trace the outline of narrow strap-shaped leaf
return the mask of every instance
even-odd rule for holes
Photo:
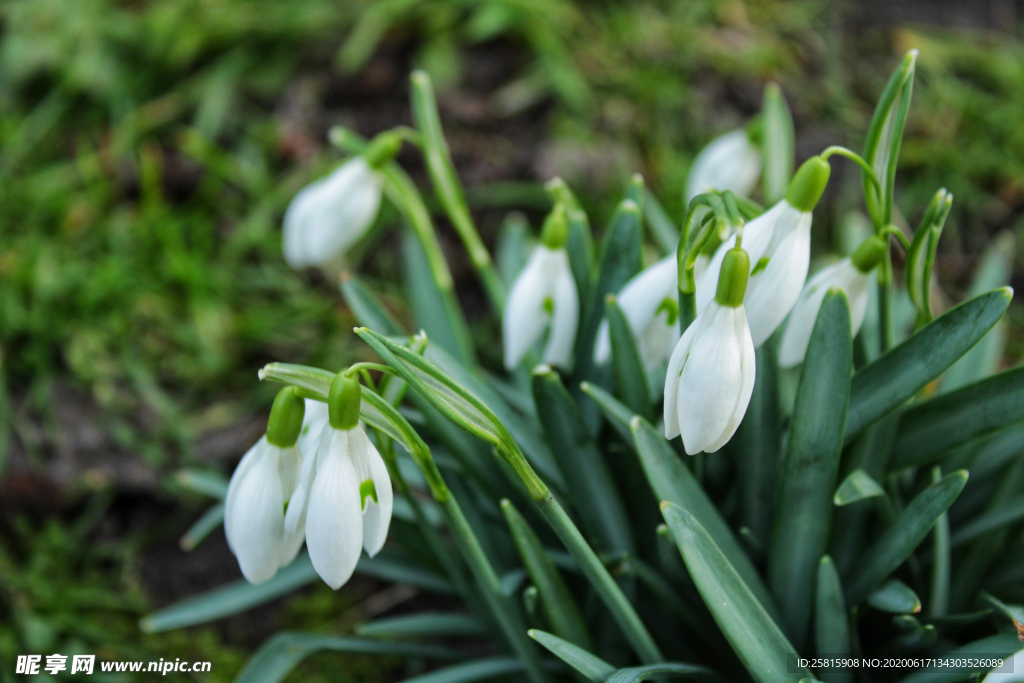
[[[760,683],[794,683],[811,674],[806,669],[791,666],[795,650],[706,530],[693,515],[674,503],[662,502],[662,513],[675,539],[691,577],[719,626],[753,678]]]
[[[1024,420],[1024,366],[1008,370],[972,384],[913,406],[902,415],[894,448],[893,469],[922,465],[934,462],[951,449],[994,433],[1004,428]]]
[[[405,265],[405,279],[407,298],[417,327],[425,331],[432,342],[444,348],[468,364],[474,362],[474,352],[468,327],[452,291],[444,291],[435,284],[422,244],[410,233],[404,233],[402,240],[402,249]]]
[[[761,604],[773,617],[779,613],[774,601],[757,570],[710,499],[662,435],[658,434],[651,425],[639,417],[633,417],[631,424],[635,446],[645,473],[657,500],[670,502],[680,506],[696,517],[711,536],[718,547]]]
[[[643,364],[637,342],[627,320],[614,295],[610,294],[605,299],[605,309],[608,322],[612,354],[612,363],[615,373],[617,393],[624,404],[628,406],[635,413],[651,421],[653,413],[646,376],[646,371]]]
[[[208,508],[205,512],[188,530],[182,537],[179,542],[180,547],[187,552],[194,549],[215,529],[223,523],[225,510],[223,503],[218,503]]]
[[[849,410],[846,426],[846,441],[850,440],[864,428],[900,406],[940,375],[973,346],[1003,316],[1012,296],[1012,290],[1005,288],[989,292],[965,302],[942,315],[856,374],[852,381]]]
[[[554,635],[540,630],[534,629],[529,631],[529,635],[553,654],[591,681],[595,683],[602,683],[615,671],[614,667],[598,657],[578,646]]]
[[[664,254],[672,253],[676,251],[679,239],[679,229],[653,193],[647,187],[644,194],[644,200],[642,204],[643,212],[653,237]]]
[[[764,91],[762,113],[764,128],[763,151],[764,155],[763,192],[766,203],[771,207],[785,196],[793,173],[795,136],[792,116],[783,93],[777,84],[769,82]]]
[[[517,659],[505,657],[496,657],[492,658],[481,659],[451,666],[407,679],[401,683],[472,683],[476,681],[490,681],[504,678],[511,674],[522,672],[524,668],[523,663]]]
[[[594,242],[589,220],[570,188],[561,178],[555,177],[544,186],[554,203],[562,203],[567,209],[566,215],[569,231],[566,247],[572,272],[577,288],[580,304],[580,321],[586,321],[592,302],[592,290],[594,286]]]
[[[604,301],[607,294],[618,293],[627,282],[642,269],[642,242],[640,209],[634,201],[627,199],[620,203],[611,220],[603,243],[596,285],[593,290],[587,316],[581,321],[576,340],[574,377],[581,380],[589,378],[593,367],[593,350],[597,332],[604,314]]]
[[[857,605],[865,599],[904,562],[927,535],[940,515],[957,499],[967,480],[968,472],[961,470],[948,475],[919,494],[899,515],[893,524],[875,542],[866,552],[852,573],[848,586],[847,597],[851,604]]]
[[[495,250],[495,257],[498,269],[507,286],[512,286],[518,274],[527,263],[531,249],[529,233],[529,221],[523,214],[517,211],[512,211],[506,215],[499,230]]]
[[[785,630],[796,643],[803,644],[806,640],[814,603],[814,583],[821,557],[826,552],[833,508],[832,495],[836,487],[852,367],[852,342],[849,309],[845,294],[837,290],[826,293],[811,335],[798,389],[789,435],[775,518],[768,565],[769,584],[782,614]]]
[[[956,547],[974,539],[987,532],[1024,519],[1024,499],[1019,498],[1004,503],[993,509],[988,509],[967,523],[958,527],[951,539],[952,546]]]
[[[366,654],[399,655],[448,660],[460,659],[461,654],[448,649],[435,646],[401,642],[390,642],[368,639],[286,631],[278,633],[265,642],[250,659],[234,681],[238,683],[279,683],[305,658],[319,651],[331,651]]]
[[[949,513],[945,511],[938,519],[933,530],[933,556],[928,615],[932,619],[946,615],[948,611],[951,593],[950,589],[952,560],[950,532]],[[932,472],[932,482],[941,481],[942,471],[941,467],[935,466]]]
[[[887,495],[884,489],[862,469],[856,469],[847,476],[837,489],[833,499],[834,504],[839,507],[845,506],[865,499]]]
[[[908,586],[897,579],[890,579],[868,597],[867,601],[870,606],[878,610],[895,614],[915,614],[921,611],[921,602],[916,593]]]
[[[942,654],[942,659],[954,661],[955,666],[931,666],[920,669],[903,679],[902,683],[957,683],[970,680],[977,674],[992,668],[991,666],[971,666],[975,659],[985,660],[995,658],[1009,659],[1012,654],[1021,648],[1021,642],[1015,635],[1000,634],[977,640]],[[959,658],[963,664],[955,662]]]
[[[654,675],[658,675],[662,678],[693,678],[700,680],[725,681],[718,674],[709,668],[697,665],[672,662],[668,662],[659,664],[624,668],[617,670],[606,679],[604,683],[639,683]]]
[[[379,301],[374,293],[355,275],[347,271],[342,273],[340,280],[340,287],[347,303],[359,324],[374,329],[383,334],[392,336],[406,333],[402,326],[393,316]]]
[[[514,541],[529,575],[540,596],[541,606],[547,619],[559,636],[586,649],[591,647],[590,637],[585,621],[575,600],[548,554],[527,522],[507,498],[500,503]]]
[[[839,575],[833,562],[829,556],[825,555],[820,559],[816,585],[815,616],[815,645],[818,656],[824,658],[843,658],[851,653],[849,614],[846,607]],[[818,670],[822,680],[828,683],[851,683],[854,677],[847,667],[829,667]]]
[[[778,391],[777,345],[774,336],[756,350],[756,379],[748,409],[736,434],[736,444],[739,458],[740,514],[741,521],[764,548],[770,544],[772,525],[775,512],[779,480],[783,463],[782,459]]]
[[[590,536],[601,550],[616,553],[630,553],[634,549],[628,518],[620,496],[594,439],[587,427],[582,414],[556,372],[546,365],[540,365],[534,369],[532,384],[534,397],[540,421],[544,428],[552,452],[557,454],[561,470],[566,478],[571,500]]]
[[[222,474],[210,470],[191,468],[184,468],[176,473],[174,479],[177,484],[189,490],[200,493],[216,499],[225,499],[229,482]]]
[[[633,411],[619,401],[607,391],[595,384],[588,382],[582,382],[580,386],[582,392],[591,398],[598,406],[604,416],[627,444],[632,444],[633,438],[630,423],[635,414]]]
[[[982,379],[996,371],[1002,358],[1006,340],[1006,320],[1001,320],[969,351],[953,365],[942,379],[941,387],[942,391],[950,391]],[[993,240],[986,249],[968,292],[969,297],[977,296],[989,290],[1008,285],[1012,276],[1016,252],[1016,241],[1012,232],[1004,231]]]
[[[487,624],[479,619],[468,614],[439,612],[433,613],[424,612],[401,616],[381,618],[356,626],[355,631],[359,636],[382,638],[452,637],[456,636],[473,637],[485,637],[489,634]]]

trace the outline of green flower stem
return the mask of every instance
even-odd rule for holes
[[[891,256],[887,247],[886,253],[877,271],[877,282],[879,298],[879,332],[881,346],[883,353],[895,345],[894,320],[894,289]],[[889,237],[885,236],[886,243],[889,244]]]
[[[373,370],[381,372],[388,375],[396,375],[395,371],[389,366],[382,364],[370,362],[359,362],[350,366],[346,372],[350,374],[357,372],[361,372],[365,370]]]
[[[950,530],[948,512],[943,512],[939,517],[933,530],[934,554],[928,615],[933,618],[945,616],[948,611],[950,592],[951,560]],[[938,483],[942,478],[941,467],[935,466],[932,472],[932,483]]]
[[[695,292],[685,292],[680,289],[679,294],[679,301],[680,305],[679,314],[679,319],[680,329],[684,332],[696,318],[697,314],[697,309]]]
[[[845,157],[853,161],[859,165],[879,194],[883,193],[879,179],[869,164],[859,155],[845,147],[839,146],[830,146],[823,151],[820,155],[822,159],[827,161],[830,156],[837,155]]]
[[[911,247],[911,243],[901,230],[895,226],[890,225],[881,231],[882,234],[890,236],[894,238],[898,241],[905,252],[909,252]]]
[[[735,220],[737,225],[742,222],[742,215],[735,197],[730,193],[726,200],[716,194],[704,194],[694,197],[689,204],[682,228],[677,254],[678,273],[679,319],[680,328],[683,333],[696,317],[696,285],[694,271],[697,257],[717,229],[724,223]],[[694,224],[700,218],[695,231]]]
[[[472,263],[483,283],[492,305],[499,314],[503,309],[506,294],[504,284],[494,265],[490,254],[480,237],[467,205],[462,187],[452,163],[448,146],[443,133],[433,88],[428,75],[418,69],[411,75],[413,116],[422,135],[422,148],[432,182],[442,206],[466,247]]]
[[[535,472],[510,436],[498,448],[500,454],[515,470],[522,479],[536,505],[593,586],[620,627],[636,653],[644,663],[663,662],[664,658],[654,640],[624,593],[568,515]]]

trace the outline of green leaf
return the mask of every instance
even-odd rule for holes
[[[505,499],[500,504],[514,541],[532,582],[540,594],[541,606],[548,621],[559,636],[586,649],[591,647],[590,637],[586,624],[575,600],[551,559],[526,521],[509,500]]]
[[[764,156],[763,187],[764,199],[768,205],[773,205],[785,197],[793,172],[795,137],[793,119],[783,93],[776,83],[770,83],[765,86],[762,109],[764,128],[763,152]]]
[[[986,592],[982,592],[979,596],[980,600],[989,604],[1005,617],[1011,621],[1024,623],[1024,607],[1006,604],[997,598]]]
[[[605,300],[605,309],[609,327],[612,355],[612,363],[615,374],[617,392],[623,403],[635,413],[651,421],[653,414],[653,410],[646,378],[646,373],[635,338],[625,315],[617,303],[615,295],[609,294]]]
[[[483,621],[471,615],[458,613],[430,613],[426,612],[378,619],[355,626],[356,635],[368,637],[383,638],[450,637],[462,636],[469,637],[488,637],[488,627]]]
[[[881,611],[896,614],[915,614],[921,611],[921,603],[916,593],[908,586],[897,579],[890,579],[868,597],[867,601],[870,606]]]
[[[340,280],[341,291],[349,307],[359,324],[375,330],[386,335],[395,335],[406,334],[402,326],[379,301],[376,295],[355,275],[347,271],[342,273]]]
[[[594,683],[602,683],[616,670],[613,666],[576,645],[554,635],[537,629],[529,630],[529,635],[553,654]]]
[[[405,282],[408,302],[417,328],[425,331],[431,341],[467,363],[474,363],[474,352],[471,337],[464,317],[452,292],[439,289],[435,281],[422,244],[412,233],[403,233],[402,248],[405,264]]]
[[[569,227],[569,232],[566,248],[580,303],[580,321],[586,320],[592,301],[592,289],[594,285],[594,244],[589,219],[570,189],[560,177],[549,180],[545,187],[554,202],[563,204],[567,210],[566,216]]]
[[[756,352],[756,377],[751,399],[735,440],[739,463],[740,515],[743,525],[750,529],[752,536],[764,547],[769,546],[782,464],[778,387],[777,346],[776,337],[772,336]]]
[[[885,226],[891,223],[895,173],[912,93],[917,54],[917,50],[910,50],[892,76],[878,103],[866,137],[863,157],[872,168],[882,185],[881,197],[865,172],[863,175],[864,192],[869,211],[877,225]]]
[[[919,494],[899,515],[894,522],[865,553],[853,572],[848,586],[847,597],[851,604],[856,605],[865,599],[909,557],[914,550],[927,535],[939,517],[956,500],[967,481],[968,473],[962,469],[948,475]]]
[[[524,671],[524,665],[518,659],[503,657],[495,657],[467,662],[406,679],[401,683],[468,683],[493,680]]]
[[[825,296],[812,332],[802,370],[788,439],[785,463],[781,480],[768,565],[768,581],[782,614],[786,631],[796,643],[803,644],[807,637],[814,601],[814,587],[821,557],[826,551],[833,510],[832,493],[836,488],[843,438],[852,367],[852,339],[849,309],[845,293],[832,289]]]
[[[892,466],[894,470],[934,462],[951,449],[994,433],[1024,419],[1024,367],[1018,367],[998,374],[978,382],[918,404],[907,410],[902,416],[894,448],[895,458]]]
[[[841,657],[849,655],[852,651],[850,639],[850,623],[839,575],[832,560],[827,554],[820,559],[816,584],[815,619],[815,644],[817,654],[822,657]],[[852,683],[853,677],[848,668],[821,668],[818,672],[827,683]]]
[[[229,482],[223,475],[217,472],[192,468],[185,468],[175,473],[175,482],[184,488],[217,499],[225,499]]]
[[[972,642],[942,654],[942,659],[955,659],[960,658],[968,665],[971,658],[998,658],[1009,659],[1012,654],[1021,649],[1021,643],[1015,635],[999,634]],[[977,667],[963,666],[957,667],[933,666],[920,669],[903,679],[902,683],[957,683],[971,679],[976,675],[992,667]]]
[[[588,378],[593,367],[593,350],[597,332],[604,314],[604,299],[610,293],[618,293],[627,282],[642,269],[642,235],[641,226],[642,216],[639,208],[633,200],[626,199],[621,202],[612,217],[603,243],[597,282],[592,293],[587,316],[581,322],[576,339],[574,376],[584,379]]]
[[[796,672],[789,672],[792,662],[788,661],[796,651],[703,526],[693,515],[674,503],[662,502],[662,513],[675,539],[691,577],[717,623],[753,678],[760,683],[795,682],[811,674],[806,669],[795,667]]]
[[[864,428],[902,405],[943,372],[976,343],[1000,319],[1010,302],[1013,291],[1003,287],[965,302],[945,313],[853,376],[846,428],[846,441],[850,440]]]
[[[529,234],[529,222],[525,215],[517,211],[507,213],[499,229],[495,252],[497,265],[506,286],[510,287],[518,274],[527,263],[531,248]]]
[[[644,215],[653,237],[664,254],[669,254],[676,251],[679,239],[679,230],[675,223],[662,206],[650,189],[645,189],[644,198],[642,205]]]
[[[462,655],[449,649],[435,646],[398,642],[389,642],[367,639],[285,631],[278,633],[265,642],[249,660],[237,677],[234,683],[277,683],[285,678],[300,661],[317,652],[328,651],[367,654],[396,655],[452,660],[459,659]]]
[[[538,365],[533,372],[532,388],[540,421],[543,426],[553,453],[557,454],[561,471],[565,473],[570,496],[585,528],[600,550],[619,554],[633,552],[632,536],[627,515],[621,499],[595,441],[587,427],[582,414],[563,384],[558,374],[547,365]]]
[[[312,582],[318,578],[307,554],[303,553],[291,564],[281,570],[270,580],[262,584],[256,585],[240,580],[174,604],[150,614],[140,620],[140,630],[149,633],[159,632],[208,622],[242,612],[286,594]]]
[[[712,670],[698,665],[670,662],[619,669],[606,679],[605,683],[639,683],[654,675],[661,675],[659,678],[691,677],[704,680],[725,681],[719,675]]]
[[[833,500],[834,505],[842,507],[866,499],[887,495],[882,487],[862,469],[856,469],[847,476],[836,491]]]
[[[633,438],[630,423],[635,413],[598,385],[583,381],[580,386],[581,390],[597,404],[602,413],[627,444],[632,444]]]
[[[773,599],[755,567],[714,504],[662,435],[656,432],[651,425],[639,417],[634,417],[631,422],[634,443],[646,476],[657,500],[670,502],[683,508],[698,519],[727,559],[761,604],[773,617],[779,613]]]
[[[919,327],[932,319],[931,292],[932,273],[937,245],[952,204],[952,196],[943,188],[936,193],[915,233],[906,257],[905,269],[907,293],[917,311],[916,327]]]
[[[951,538],[951,545],[955,547],[970,541],[987,532],[1024,519],[1024,499],[1018,499],[1007,501],[993,509],[989,509],[958,528]]]
[[[209,508],[189,529],[182,537],[179,542],[180,547],[187,552],[191,551],[196,547],[215,529],[223,523],[225,510],[223,503],[217,503]]]
[[[1005,320],[1000,320],[978,343],[951,367],[942,380],[941,390],[949,391],[972,383],[996,372],[1002,359],[1006,341],[1007,327]],[[1013,266],[1016,257],[1015,240],[1013,233],[1004,230],[986,248],[969,290],[968,297],[977,296],[987,291],[1008,285],[1012,276]]]

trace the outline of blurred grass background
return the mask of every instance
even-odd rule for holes
[[[903,51],[922,50],[897,187],[898,207],[912,224],[938,186],[948,187],[956,198],[936,262],[940,283],[953,302],[963,293],[982,247],[1000,230],[1024,234],[1024,49],[1019,36],[1024,4],[1013,0],[832,3],[814,0],[574,1],[562,0],[158,0],[7,0],[0,10],[0,535],[0,681],[12,680],[11,655],[48,648],[69,654],[100,643],[122,658],[187,656],[215,661],[210,680],[230,680],[254,645],[280,626],[338,628],[339,611],[319,588],[252,620],[190,634],[140,636],[134,622],[146,609],[211,587],[239,575],[220,534],[189,556],[175,542],[200,509],[165,474],[186,463],[229,470],[260,432],[274,389],[257,383],[255,370],[271,359],[338,367],[360,353],[333,280],[287,269],[280,253],[280,216],[294,192],[340,158],[325,142],[328,126],[341,123],[367,135],[409,121],[407,74],[420,66],[433,76],[456,165],[481,207],[532,201],[537,193],[508,181],[542,181],[558,173],[582,194],[598,226],[630,173],[638,170],[671,213],[678,216],[689,162],[704,143],[758,113],[764,83],[779,82],[795,115],[799,160],[833,143],[859,148],[877,96]],[[830,247],[830,228],[858,204],[860,175],[839,163],[816,229],[815,251]],[[364,270],[401,314],[395,242],[379,231],[363,244]],[[472,319],[487,308],[452,233],[441,236]],[[1022,356],[1023,309],[1011,307],[1010,360]],[[504,208],[480,212],[485,238],[492,240]],[[301,668],[303,680],[327,676],[323,654]],[[357,607],[373,587],[354,585],[344,599]],[[369,663],[345,680],[381,680]],[[419,158],[407,152],[400,160],[422,178]]]

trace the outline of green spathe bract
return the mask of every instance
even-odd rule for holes
[[[711,680],[848,683],[866,674],[846,668],[801,669],[795,657],[1009,653],[1018,641],[1002,632],[1018,614],[1024,551],[1018,531],[1024,508],[1018,501],[1024,470],[1018,447],[1024,417],[1024,369],[995,373],[1001,341],[981,359],[960,360],[1001,321],[1013,293],[1005,285],[1012,254],[1005,240],[977,277],[970,298],[933,319],[928,303],[937,239],[952,203],[948,192],[938,191],[929,207],[900,207],[924,214],[912,239],[891,225],[895,173],[916,65],[913,53],[898,68],[875,112],[863,159],[846,148],[829,147],[803,164],[792,179],[793,124],[780,89],[769,85],[757,125],[766,163],[758,196],[773,204],[786,194],[785,220],[805,220],[824,195],[833,156],[856,163],[865,174],[865,206],[874,229],[849,260],[879,284],[878,306],[853,340],[849,307],[841,291],[824,291],[799,378],[779,372],[777,339],[768,339],[757,351],[752,401],[736,436],[718,452],[687,457],[651,423],[661,410],[657,376],[642,360],[667,356],[648,344],[672,343],[696,319],[697,265],[713,246],[739,232],[714,289],[719,306],[740,306],[748,279],[765,277],[771,266],[751,274],[746,250],[766,238],[743,225],[764,211],[749,198],[712,190],[687,202],[679,233],[643,178],[631,176],[610,216],[590,216],[563,180],[548,182],[550,202],[522,206],[548,215],[539,233],[520,214],[506,221],[494,259],[480,237],[449,153],[430,80],[424,71],[412,75],[415,129],[388,130],[370,143],[337,128],[331,138],[349,153],[378,156],[386,193],[408,226],[403,239],[408,305],[378,295],[351,263],[340,284],[363,341],[380,357],[343,372],[271,362],[259,379],[286,384],[272,410],[267,439],[282,446],[296,443],[305,398],[327,403],[330,425],[349,430],[361,422],[388,469],[395,496],[396,531],[378,556],[360,559],[356,571],[446,597],[425,613],[387,615],[356,628],[359,638],[283,632],[267,640],[240,675],[240,683],[278,683],[305,656],[324,649],[444,660],[466,658],[411,681],[473,681],[518,676],[533,683],[562,680],[626,683],[666,674]],[[525,261],[529,235],[566,252],[581,318],[568,371],[534,363],[499,375],[491,362],[500,355],[488,314],[503,315],[503,290]],[[142,621],[148,631],[191,626],[247,610],[316,580],[307,555],[303,555],[262,586],[232,585],[162,610]],[[666,311],[632,310],[620,290],[651,260],[676,248],[678,320],[667,341],[632,330],[637,321]],[[458,234],[490,304],[468,327],[429,208],[439,206]],[[193,548],[223,519],[224,481],[194,468],[176,476],[175,484],[210,499],[208,509],[181,540]],[[906,252],[907,287],[918,318],[915,333],[905,336],[894,312],[892,250]],[[422,152],[436,202],[425,197],[391,154],[399,140]],[[594,362],[596,331],[607,316],[612,362]],[[936,680],[967,680],[975,668],[945,671]],[[403,337],[407,310],[426,333]],[[359,493],[367,510],[381,490],[364,484]],[[717,377],[710,371],[692,391],[712,393]],[[605,226],[596,257],[590,225]],[[473,658],[476,651],[501,652],[497,657]],[[648,245],[644,217],[655,231]]]

